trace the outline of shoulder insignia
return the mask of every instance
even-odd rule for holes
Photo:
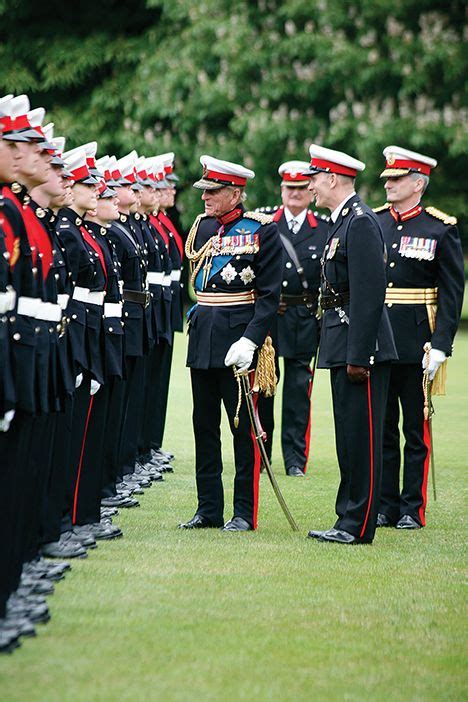
[[[254,212],[257,213],[261,213],[270,214],[274,212],[275,212],[278,208],[277,204],[276,206],[264,206],[256,208],[255,208]]]
[[[273,222],[273,217],[269,214],[262,213],[260,212],[249,211],[244,213],[245,218],[260,222],[263,225],[268,224]]]
[[[383,205],[378,207],[372,208],[374,213],[377,213],[385,211],[389,209],[390,209],[390,203],[386,203]]]
[[[453,225],[457,224],[457,218],[449,215],[442,211],[434,207],[430,206],[425,208],[425,212],[435,218],[441,220],[444,224],[449,225]]]

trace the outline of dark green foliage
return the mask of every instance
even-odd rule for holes
[[[199,209],[198,194],[188,187],[199,171],[198,156],[207,152],[228,159],[238,159],[255,169],[257,176],[250,191],[249,206],[274,203],[278,198],[277,165],[289,158],[307,158],[307,146],[314,141],[346,151],[366,161],[367,167],[359,183],[362,194],[375,206],[386,199],[377,176],[383,164],[381,149],[392,142],[427,153],[440,160],[425,201],[462,218],[465,200],[462,185],[466,169],[467,146],[464,44],[465,5],[461,1],[413,0],[258,0],[146,0],[63,3],[57,0],[40,5],[22,0],[0,3],[2,33],[0,90],[29,93],[33,106],[44,105],[71,147],[91,138],[99,140],[99,155],[113,151],[119,156],[133,148],[148,155],[172,149],[177,153],[177,169],[186,187],[179,198],[186,226]]]

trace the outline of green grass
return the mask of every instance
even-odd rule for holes
[[[189,377],[184,365],[185,337],[178,334],[166,445],[177,452],[176,472],[146,492],[138,510],[122,511],[118,519],[126,537],[118,542],[102,544],[84,561],[77,563],[49,600],[53,618],[35,640],[26,640],[18,652],[0,660],[0,696],[3,702],[201,701],[206,702],[382,700],[386,702],[466,699],[466,610],[463,597],[465,547],[463,478],[466,472],[467,383],[468,333],[458,337],[454,357],[450,362],[447,398],[436,398],[435,430],[438,494],[437,503],[430,496],[427,528],[419,532],[379,531],[372,546],[343,547],[306,540],[307,529],[332,526],[338,474],[334,448],[328,375],[318,371],[313,400],[312,467],[305,480],[284,477],[276,435],[275,466],[280,485],[302,531],[293,535],[276,502],[266,478],[261,477],[260,528],[255,534],[223,534],[217,531],[181,532],[176,523],[193,515],[195,506]],[[227,519],[231,514],[233,463],[229,436],[224,426]]]

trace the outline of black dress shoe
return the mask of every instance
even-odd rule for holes
[[[234,517],[226,523],[221,529],[221,531],[248,531],[253,530],[252,525],[241,517]]]
[[[297,466],[293,466],[291,467],[286,469],[286,474],[291,477],[295,476],[304,477],[304,472]]]
[[[320,541],[338,543],[343,544],[347,544],[362,543],[359,539],[353,535],[343,530],[332,528],[327,531],[323,532],[319,539]]]
[[[211,528],[215,528],[220,525],[213,524],[210,520],[203,516],[196,513],[193,518],[187,522],[179,524],[177,528],[184,529],[196,529]]]
[[[307,537],[309,538],[320,539],[321,537],[325,532],[326,531],[322,531],[312,530],[310,532],[309,530]]]
[[[385,514],[381,513],[379,513],[377,517],[376,527],[394,527],[395,525]]]
[[[420,529],[421,525],[413,518],[409,515],[403,515],[399,520],[396,525],[396,529]]]

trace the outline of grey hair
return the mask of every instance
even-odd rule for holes
[[[419,179],[423,180],[423,187],[421,193],[421,195],[423,195],[427,188],[429,183],[429,178],[426,174],[414,172],[409,173],[414,181]]]
[[[239,201],[240,202],[245,202],[247,198],[247,193],[246,193],[244,188],[239,186],[226,186],[227,189],[233,190],[237,189],[241,191],[241,195]]]

